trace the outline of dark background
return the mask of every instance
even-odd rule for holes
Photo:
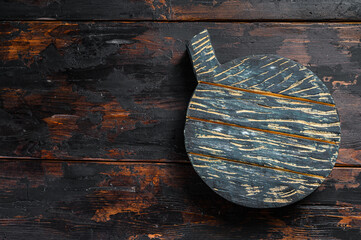
[[[0,0],[0,120],[0,239],[270,239],[361,239],[361,209],[361,3],[357,0],[277,0],[273,1],[255,0],[238,1],[234,0],[215,1],[147,0],[70,1],[66,0]],[[323,80],[333,95],[340,115],[342,131],[341,147],[336,166],[322,186],[307,198],[295,204],[284,208],[259,210],[241,207],[224,200],[207,187],[193,170],[185,152],[183,133],[186,107],[196,83],[184,43],[206,27],[209,31],[220,63],[251,54],[276,54],[293,59],[307,66]]]

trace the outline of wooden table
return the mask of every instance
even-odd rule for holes
[[[359,0],[290,1],[286,0],[268,1],[249,0],[199,1],[180,0],[108,1],[0,0],[0,100],[0,239],[313,239],[361,239],[361,5]],[[278,54],[295,60],[307,66],[325,82],[333,95],[341,118],[342,138],[340,153],[334,170],[318,190],[302,201],[284,208],[259,210],[240,207],[221,198],[205,185],[192,168],[185,151],[183,132],[187,104],[196,84],[190,61],[185,49],[185,41],[205,28],[209,29],[220,63],[239,57],[254,54]]]

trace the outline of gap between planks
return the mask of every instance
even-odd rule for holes
[[[306,102],[317,104],[324,105],[332,107],[335,107],[335,104],[334,104],[323,102],[313,100],[299,97],[290,96],[277,93],[269,92],[265,91],[248,89],[231,86],[222,84],[209,82],[203,81],[199,81],[199,83],[210,85],[223,88],[245,92],[262,95],[265,96],[280,98],[289,99],[297,101]]]
[[[189,152],[188,154],[196,156],[207,157],[205,158],[210,158],[232,162],[244,165],[263,168],[270,169],[283,172],[287,172],[301,175],[310,177],[317,178],[323,180],[325,179],[325,177],[313,174],[310,174],[296,171],[283,168],[273,167],[264,165],[260,165],[260,164],[242,161],[240,160],[230,159],[222,157],[208,155],[199,153]]]
[[[192,18],[184,20],[178,19],[171,20],[143,19],[64,19],[48,18],[44,18],[24,19],[11,19],[13,18],[5,19],[0,19],[1,22],[61,22],[59,23],[68,22],[86,22],[90,23],[99,22],[112,22],[135,23],[149,22],[158,23],[193,23],[197,22],[206,23],[218,23],[216,22],[225,23],[283,23],[308,24],[321,23],[325,23],[348,24],[361,24],[361,19],[340,20],[334,19],[311,19],[307,20],[303,19],[211,19],[213,18],[206,19],[202,19]]]
[[[190,164],[189,160],[178,160],[156,159],[115,159],[93,158],[67,158],[69,159],[63,158],[65,159],[57,158],[44,158],[22,157],[14,157],[0,156],[0,162],[3,161],[31,161],[54,162],[59,162],[82,163],[91,163],[114,164],[125,164],[129,163],[130,164],[134,163],[151,164]]]
[[[118,159],[120,160],[112,159],[104,159],[96,158],[78,159],[74,158],[70,159],[58,159],[42,158],[20,157],[8,157],[0,156],[0,162],[15,161],[24,161],[31,162],[29,161],[51,162],[55,163],[59,162],[80,163],[88,164],[87,163],[111,164],[117,165],[124,164],[180,164],[191,165],[191,161],[187,159],[181,160],[165,160],[161,159],[157,160],[155,159],[151,160],[131,159]],[[347,169],[348,168],[361,169],[361,165],[344,164],[340,163],[336,163],[334,168],[343,168]]]
[[[223,122],[216,120],[203,119],[189,116],[187,116],[187,118],[192,120],[217,124],[235,127],[251,130],[262,132],[263,132],[290,137],[304,139],[314,141],[322,142],[330,144],[336,145],[339,143],[326,140],[309,137],[304,136],[300,135],[293,134],[281,132],[270,130],[261,129],[252,127],[243,126],[235,124]]]

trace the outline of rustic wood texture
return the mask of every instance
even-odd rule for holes
[[[193,20],[220,20],[224,21],[231,20],[310,20],[361,20],[361,9],[359,0],[324,0],[320,1],[304,0],[277,0],[273,1],[265,0],[226,0],[210,1],[188,0],[139,0],[135,1],[121,0],[110,0],[106,1],[96,0],[91,1],[83,0],[72,1],[40,0],[0,0],[0,12],[1,20],[27,20],[44,19],[67,20]]]
[[[217,195],[205,185],[194,171],[190,164],[148,163],[93,163],[53,161],[12,161],[1,161],[0,169],[1,185],[0,193],[1,199],[0,224],[1,238],[7,239],[217,239],[358,239],[360,235],[360,225],[361,209],[360,204],[361,186],[361,170],[353,168],[336,168],[322,186],[310,196],[295,205],[277,209],[267,209],[259,210],[242,207],[225,200]]]
[[[208,31],[204,30],[190,40],[188,48],[198,83],[188,106],[185,130],[185,144],[188,155],[195,169],[200,176],[214,191],[230,201],[245,206],[258,208],[279,207],[291,204],[305,197],[315,190],[330,173],[337,159],[340,140],[340,124],[334,102],[327,88],[317,76],[301,64],[277,55],[253,55],[235,59],[222,65],[218,62]]]
[[[1,122],[2,136],[0,156],[60,159],[90,159],[118,160],[123,159],[168,161],[169,159],[183,161],[187,159],[183,141],[183,131],[187,104],[196,85],[196,81],[185,45],[186,41],[206,27],[214,37],[213,42],[220,62],[227,62],[238,57],[256,54],[277,54],[295,60],[308,67],[323,80],[333,95],[341,119],[342,139],[338,165],[360,165],[361,157],[359,153],[360,137],[359,105],[361,101],[360,84],[361,51],[359,46],[360,24],[310,24],[264,23],[245,24],[231,23],[113,23],[5,22],[0,25],[2,31],[0,48],[1,68]]]
[[[7,239],[239,239],[293,239],[358,239],[360,234],[360,137],[361,75],[360,24],[327,23],[225,23],[203,22],[102,22],[13,21],[0,23],[0,132],[1,211],[0,238]],[[186,40],[206,28],[210,30],[219,61],[223,63],[238,57],[256,54],[277,54],[295,60],[308,67],[325,82],[335,100],[341,120],[342,134],[340,153],[334,171],[313,194],[296,204],[276,210],[253,210],[235,205],[223,199],[209,189],[196,174],[189,163],[184,146],[183,133],[187,104],[197,83],[185,47]],[[17,17],[30,19],[33,9],[21,4],[12,10],[27,9]],[[73,8],[80,17],[88,8]],[[41,15],[33,18],[45,17],[48,6],[43,5]],[[12,4],[17,5],[13,0],[0,5]],[[107,9],[107,16],[111,16],[111,11]],[[139,4],[138,0],[128,4]],[[336,11],[328,11],[331,16]]]

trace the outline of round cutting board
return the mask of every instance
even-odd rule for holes
[[[210,41],[209,32],[205,30],[192,38],[188,45],[198,83],[188,107],[185,129],[185,143],[187,152],[195,170],[208,186],[221,196],[233,202],[244,206],[257,208],[280,207],[296,202],[313,192],[331,172],[337,158],[340,139],[340,123],[333,99],[323,82],[312,72],[302,65],[287,58],[274,55],[257,55],[236,59],[225,64],[219,64]]]

